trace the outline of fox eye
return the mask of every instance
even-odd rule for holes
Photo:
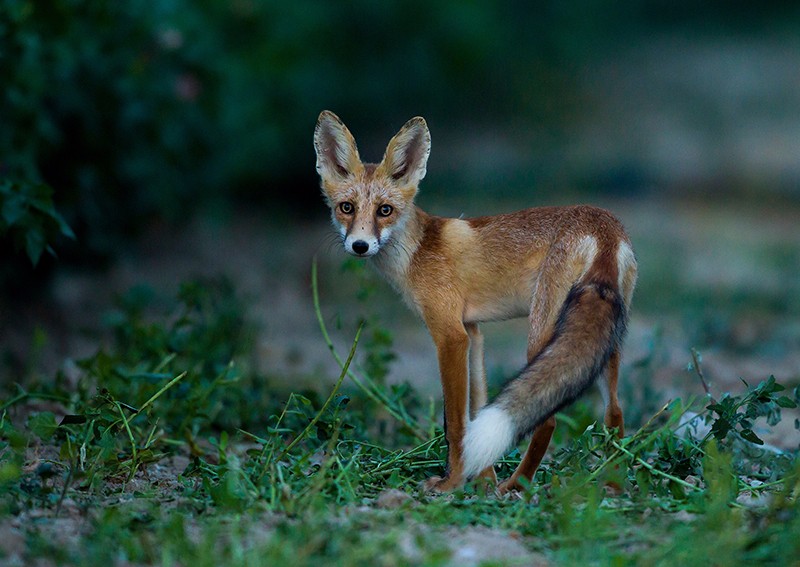
[[[380,206],[378,210],[378,215],[383,217],[387,217],[391,215],[393,211],[393,207],[391,205],[385,204],[381,206]]]
[[[339,204],[339,208],[341,212],[348,215],[353,213],[354,207],[352,203],[348,202],[343,202]]]

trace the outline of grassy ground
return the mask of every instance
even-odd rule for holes
[[[798,283],[791,278],[800,260],[790,212],[775,212],[758,224],[748,210],[722,213],[695,205],[638,207],[615,206],[632,229],[643,271],[623,374],[627,437],[620,440],[594,421],[598,413],[590,397],[560,416],[555,445],[527,493],[502,499],[474,484],[451,496],[429,496],[419,490],[420,481],[442,471],[444,455],[435,372],[429,356],[414,357],[416,346],[428,342],[419,323],[401,313],[399,303],[356,264],[340,272],[338,258],[321,265],[319,284],[323,305],[315,309],[312,294],[294,293],[293,265],[305,273],[308,259],[278,237],[264,264],[275,287],[268,304],[253,296],[249,277],[185,279],[169,293],[140,286],[129,287],[105,311],[102,333],[84,340],[83,354],[49,369],[35,347],[47,343],[43,332],[34,335],[32,352],[0,395],[0,563],[11,565],[255,565],[280,563],[360,565],[717,564],[786,564],[800,556],[796,411]],[[495,391],[517,365],[519,326],[489,330],[489,366]],[[499,477],[508,476],[520,455],[515,450],[498,467]],[[704,351],[693,359],[692,345]]]

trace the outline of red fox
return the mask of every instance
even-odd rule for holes
[[[549,444],[555,424],[554,414],[575,400],[598,378],[605,404],[605,423],[623,435],[623,418],[617,395],[620,353],[638,270],[631,243],[620,222],[606,210],[587,206],[531,208],[513,213],[465,219],[445,218],[427,214],[413,204],[420,181],[424,178],[431,145],[430,132],[423,117],[411,118],[390,141],[380,164],[362,163],[352,134],[335,114],[323,110],[315,127],[314,142],[322,191],[346,252],[369,259],[406,301],[424,320],[436,346],[444,398],[445,427],[448,455],[445,476],[428,479],[426,489],[441,492],[461,487],[470,478],[481,477],[497,483],[493,465],[510,447],[532,432],[532,440],[524,457],[512,476],[497,487],[500,493],[523,488],[520,479],[531,480]],[[478,323],[528,316],[527,365],[502,390],[488,406],[482,340]]]

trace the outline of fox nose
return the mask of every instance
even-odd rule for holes
[[[362,240],[358,240],[352,243],[352,249],[356,254],[365,254],[369,249],[369,244]]]

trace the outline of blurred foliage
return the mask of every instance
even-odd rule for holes
[[[81,257],[110,258],[141,226],[159,218],[173,221],[186,218],[197,204],[225,205],[232,196],[298,208],[316,198],[311,133],[318,111],[329,107],[342,114],[373,154],[370,137],[380,132],[381,139],[411,115],[422,114],[437,119],[443,129],[458,123],[465,134],[472,125],[503,119],[510,129],[547,128],[581,112],[580,95],[569,80],[586,61],[631,37],[667,25],[684,25],[686,21],[739,28],[782,20],[787,2],[761,2],[758,9],[729,10],[723,1],[704,4],[624,1],[610,4],[593,0],[563,3],[410,1],[332,3],[319,0],[296,2],[145,0],[0,0],[0,117],[0,176],[16,183],[47,184],[56,190],[55,203],[76,233]]]
[[[51,243],[58,235],[74,238],[74,234],[59,213],[55,210],[52,198],[52,189],[44,184],[14,183],[8,180],[0,180],[0,236],[9,236],[17,250],[24,250],[33,265],[37,264],[44,250],[55,256]]]
[[[209,109],[198,96],[205,78],[213,75],[208,44],[185,44],[184,33],[163,25],[182,11],[179,3],[53,1],[46,4],[9,0],[2,3],[0,76],[5,86],[0,104],[7,124],[0,134],[3,176],[39,183],[46,182],[57,190],[57,202],[81,241],[94,254],[109,254],[124,236],[155,212],[176,215],[195,191],[203,191],[213,176],[204,165],[211,151]],[[187,35],[200,32],[187,24]]]
[[[242,403],[256,401],[263,402],[261,392],[255,389],[261,385],[242,379],[242,361],[252,345],[252,331],[244,316],[244,304],[235,292],[231,282],[224,278],[191,280],[182,284],[175,301],[166,312],[160,309],[153,291],[145,286],[135,286],[117,300],[117,308],[106,316],[106,324],[113,336],[110,346],[100,350],[93,356],[77,363],[84,373],[77,387],[87,398],[92,391],[99,391],[100,395],[91,402],[113,410],[113,400],[123,398],[128,405],[140,407],[159,390],[159,385],[181,376],[164,396],[170,403],[156,417],[170,420],[178,425],[168,433],[190,438],[201,427],[237,427],[249,423],[250,416],[242,411]],[[233,364],[234,358],[239,358],[240,365]]]

